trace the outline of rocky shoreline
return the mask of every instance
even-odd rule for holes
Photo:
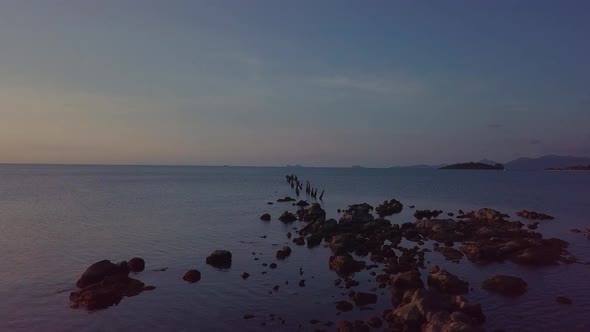
[[[310,203],[288,197],[278,199],[276,203],[287,203],[296,209],[289,212],[289,207],[276,219],[286,224],[302,223],[297,232],[285,234],[296,247],[315,247],[323,244],[332,253],[326,265],[337,277],[333,287],[348,289],[347,298],[333,302],[335,309],[344,315],[355,307],[367,308],[378,301],[377,289],[386,290],[392,306],[385,311],[368,315],[366,320],[315,321],[313,325],[317,332],[335,328],[339,331],[366,331],[377,328],[389,331],[484,331],[485,314],[479,304],[469,302],[466,296],[474,286],[496,294],[512,297],[523,295],[527,290],[527,282],[517,276],[491,275],[480,285],[471,285],[439,265],[429,266],[426,255],[440,255],[452,264],[468,261],[474,264],[493,264],[506,261],[519,265],[540,267],[558,264],[571,264],[578,261],[567,251],[568,243],[555,237],[547,239],[519,221],[511,221],[509,215],[487,208],[469,212],[458,211],[455,218],[437,218],[444,212],[439,210],[415,210],[415,220],[393,225],[386,217],[400,213],[405,206],[399,200],[392,199],[374,207],[366,203],[354,204],[341,211],[338,220],[327,217],[327,213],[323,208],[320,200]],[[125,297],[135,296],[146,290],[154,290],[155,286],[146,286],[140,281],[129,277],[129,272],[140,273],[145,267],[144,259],[135,258],[116,264],[104,260],[91,265],[76,283],[80,289],[70,294],[71,307],[92,310],[104,309],[117,304]],[[231,268],[232,252],[217,249],[204,262],[219,269]],[[359,284],[354,275],[368,269],[378,286],[370,292],[354,291]],[[547,214],[524,210],[516,214],[533,220],[553,219]],[[281,262],[297,252],[288,245],[276,251],[276,259]],[[198,283],[202,273],[194,269],[179,277],[190,283]],[[286,181],[297,192],[304,182],[291,174]],[[562,304],[571,304],[571,299],[561,295],[555,302]],[[268,212],[259,217],[263,222],[270,222],[274,219]],[[314,199],[312,186],[305,181],[309,199]],[[305,288],[305,279],[300,279],[297,286]],[[244,271],[240,277],[245,280],[251,275]],[[246,314],[243,319],[253,319],[254,315]],[[271,263],[268,268],[277,268],[277,263]],[[455,213],[448,212],[446,216],[453,217]]]

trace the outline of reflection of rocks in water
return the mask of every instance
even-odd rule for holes
[[[103,260],[91,265],[82,275],[76,284],[80,289],[70,294],[70,299],[72,303],[71,307],[74,308],[84,307],[88,310],[96,310],[119,304],[123,297],[129,297],[137,295],[146,290],[152,290],[156,288],[152,286],[145,286],[143,282],[129,277],[130,269],[126,261],[115,264],[107,260]],[[138,271],[143,261],[136,257],[133,264],[133,269]]]

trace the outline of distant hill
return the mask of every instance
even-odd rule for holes
[[[590,169],[590,165],[579,165],[581,166],[576,166],[561,168],[549,168],[546,170],[582,170],[589,171]]]
[[[447,166],[447,164],[433,165],[421,164],[417,164],[419,165],[401,166],[393,166],[389,168],[393,169],[397,169],[402,168],[407,169],[437,169],[442,167]]]
[[[449,169],[470,170],[503,170],[504,166],[501,164],[490,165],[485,163],[478,163],[470,162],[468,163],[459,163],[446,166],[439,168],[442,169]]]
[[[497,162],[492,160],[486,159],[485,158],[481,160],[478,163],[486,164],[491,165],[495,165],[500,163]]]
[[[572,167],[578,165],[590,165],[590,157],[559,156],[555,155],[548,155],[536,158],[519,158],[505,164],[506,169],[513,170],[544,170],[552,168],[557,169]]]

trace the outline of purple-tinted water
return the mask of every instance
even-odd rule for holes
[[[283,176],[292,171],[326,189],[324,205],[329,217],[337,217],[336,210],[352,203],[367,202],[375,205],[386,199],[398,198],[406,205],[451,211],[491,207],[511,214],[523,208],[549,213],[558,219],[543,221],[538,230],[546,236],[559,237],[571,243],[570,251],[582,261],[588,261],[590,241],[581,234],[570,233],[569,228],[590,228],[589,211],[590,172],[442,171],[434,170],[193,167],[81,166],[1,165],[0,170],[0,243],[2,268],[0,272],[0,331],[237,331],[312,330],[309,320],[363,319],[390,307],[390,297],[387,291],[380,298],[374,312],[357,310],[338,316],[332,302],[348,298],[332,282],[338,277],[328,269],[329,249],[297,247],[287,240],[285,233],[298,222],[288,227],[275,219],[283,210],[296,210],[286,203],[269,206],[265,203],[292,193]],[[464,259],[460,264],[446,263],[438,253],[427,253],[427,260],[440,265],[471,283],[470,300],[481,303],[488,320],[485,329],[503,328],[507,331],[590,331],[590,266],[577,264],[538,268],[523,268],[510,263],[475,266]],[[101,259],[124,260],[134,256],[143,257],[147,263],[146,270],[135,277],[158,289],[122,301],[119,306],[92,313],[69,308],[69,291],[74,289],[74,282],[89,264]],[[496,273],[505,273],[523,277],[529,285],[527,294],[515,299],[505,298],[481,291],[481,281]],[[205,257],[214,249],[227,249],[233,252],[233,265],[228,271],[220,271],[204,264]],[[275,270],[262,267],[261,263],[273,263],[277,247],[288,243],[295,252]],[[190,285],[180,279],[185,271],[198,268],[203,276],[200,282]],[[369,290],[377,285],[366,271],[354,278],[362,282],[358,290]],[[414,221],[406,207],[401,214],[388,218],[394,222]],[[568,295],[574,302],[572,306],[557,305],[556,295]],[[274,217],[270,223],[260,221],[258,217],[267,211]],[[270,318],[271,313],[286,319],[284,325]],[[249,280],[241,280],[242,271],[251,273]],[[242,320],[244,314],[255,314],[254,320]],[[306,279],[306,288],[297,287],[299,279]],[[151,270],[168,266],[164,273]],[[280,285],[279,291],[270,293],[274,285]]]

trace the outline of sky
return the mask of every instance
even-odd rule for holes
[[[43,0],[0,0],[0,163],[59,163],[225,165],[387,166],[475,161],[484,158],[505,162],[518,157],[551,154],[590,156],[590,1],[468,1],[328,1],[261,1]]]

